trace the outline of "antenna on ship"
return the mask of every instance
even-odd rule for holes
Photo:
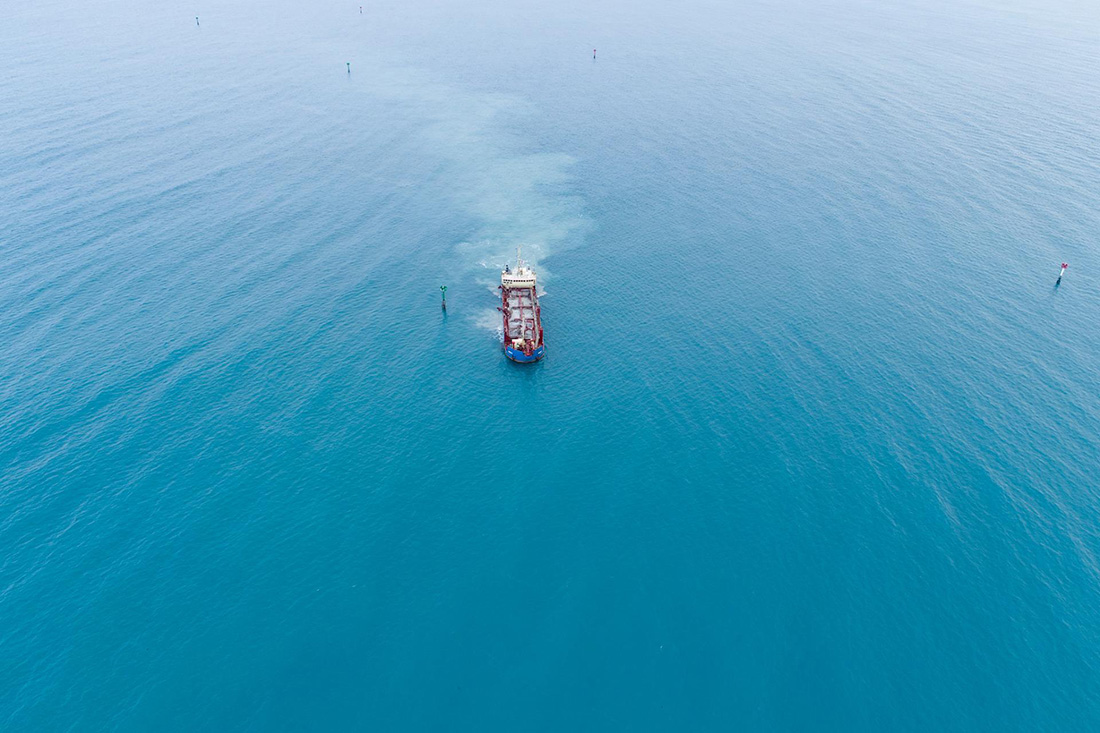
[[[441,284],[440,288],[442,293],[442,311],[446,311],[447,306],[446,301],[446,294],[447,286]]]
[[[1056,282],[1056,286],[1060,283],[1065,272],[1068,267],[1068,263],[1062,262],[1060,272]]]

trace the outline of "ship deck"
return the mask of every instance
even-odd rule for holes
[[[506,291],[507,336],[509,341],[522,338],[529,340],[536,338],[538,331],[538,316],[532,291],[528,288],[511,288]]]

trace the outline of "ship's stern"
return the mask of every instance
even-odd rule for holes
[[[509,344],[505,346],[505,354],[511,360],[518,363],[533,363],[539,361],[545,354],[545,344],[541,345],[534,349],[531,354],[527,354],[524,350],[515,348]]]

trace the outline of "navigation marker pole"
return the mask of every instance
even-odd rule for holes
[[[447,306],[446,301],[446,294],[447,286],[441,284],[440,288],[442,293],[442,311],[446,311]]]
[[[1065,272],[1068,267],[1067,263],[1063,262],[1061,265],[1061,269],[1058,277],[1055,285],[1060,284],[1060,283]]]
[[[347,66],[347,73],[350,74],[350,62],[346,62]]]

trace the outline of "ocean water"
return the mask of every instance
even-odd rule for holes
[[[828,0],[537,3],[530,0],[333,2],[63,2],[8,3],[0,30],[0,727],[7,731],[103,730],[654,731],[1092,731],[1100,728],[1100,75],[1100,5],[1064,0]],[[509,364],[499,350],[493,287],[499,268],[519,244],[541,273],[548,357],[534,367]]]

